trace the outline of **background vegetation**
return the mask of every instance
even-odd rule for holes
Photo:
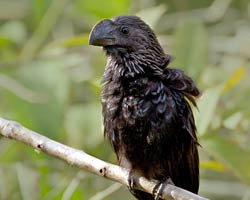
[[[68,145],[82,149],[91,154],[110,162],[116,163],[116,159],[109,146],[103,139],[99,84],[105,65],[106,59],[100,48],[88,46],[88,35],[93,25],[100,19],[122,14],[138,14],[154,28],[163,47],[176,58],[171,65],[182,68],[195,79],[204,94],[199,103],[199,112],[196,112],[196,117],[201,147],[201,181],[200,194],[213,199],[224,200],[222,199],[246,200],[250,199],[250,120],[250,108],[248,100],[250,99],[249,69],[250,59],[250,2],[246,0],[146,0],[133,1],[129,0],[86,1],[82,0],[0,0],[0,116],[18,121],[27,127]],[[126,189],[109,181],[77,169],[19,143],[2,138],[0,142],[0,200],[19,199],[31,200],[38,199],[46,200],[57,199],[92,199],[133,199]],[[105,192],[110,195],[101,198]]]

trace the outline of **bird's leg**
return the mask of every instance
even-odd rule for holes
[[[128,182],[128,186],[129,190],[133,193],[135,185],[135,178],[133,172],[133,170],[130,170],[129,173]]]
[[[171,178],[166,178],[168,179],[164,179],[162,180],[157,182],[157,183],[153,189],[153,195],[155,200],[159,200],[162,195],[162,193],[164,189],[164,188],[167,184],[171,184],[174,185],[173,180],[172,182]]]

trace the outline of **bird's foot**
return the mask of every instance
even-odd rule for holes
[[[164,188],[167,184],[171,184],[174,185],[173,180],[172,182],[171,178],[167,178],[167,179],[159,181],[158,182],[153,189],[153,195],[155,200],[159,200],[161,198]]]
[[[132,194],[134,194],[135,182],[135,175],[134,177],[133,172],[134,171],[130,170],[128,180],[128,187]]]

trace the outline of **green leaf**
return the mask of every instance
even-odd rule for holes
[[[38,179],[39,177],[37,172],[31,168],[24,165],[20,163],[17,163],[16,166],[17,175],[20,191],[21,189],[22,198],[28,200],[39,199],[40,184],[37,184],[39,179]]]
[[[99,98],[101,94],[101,83],[100,85],[101,81],[100,79],[96,79],[94,80],[90,80],[89,83],[92,90]]]
[[[26,40],[27,35],[27,31],[24,23],[20,21],[10,21],[2,25],[0,31],[0,35],[8,39],[12,42],[14,43],[21,44]]]
[[[86,34],[82,36],[75,36],[74,38],[70,38],[70,39],[63,42],[64,46],[68,47],[73,46],[82,45],[86,45],[88,44],[89,34]]]
[[[80,11],[81,13],[91,15],[95,15],[101,18],[108,18],[123,14],[128,13],[128,9],[130,4],[130,0],[118,0],[120,1],[115,0],[103,1],[102,0],[88,1],[77,0],[75,6],[76,4],[76,9]]]
[[[102,121],[101,106],[99,102],[87,104],[79,105],[75,105],[70,107],[66,115],[65,128],[68,135],[68,143],[71,145],[76,146],[80,148],[84,145],[89,148],[94,147],[100,143],[103,139]]]
[[[238,124],[239,126],[239,124],[243,118],[243,113],[241,112],[237,112],[235,113],[230,116],[225,120],[224,120],[223,124],[226,128],[234,130],[234,128],[235,130]]]
[[[20,196],[19,184],[18,186],[17,179],[15,165],[11,164],[6,164],[2,162],[1,161],[0,169],[0,173],[1,177],[0,182],[1,189],[0,190],[0,195],[1,199],[18,199],[15,197]]]
[[[209,89],[206,90],[203,94],[200,100],[198,100],[197,107],[198,105],[198,110],[194,110],[194,114],[197,127],[197,131],[199,135],[204,135],[206,132],[208,127],[212,120],[214,116],[215,110],[216,112],[216,107],[218,103],[221,94],[222,88],[222,86],[217,86],[217,87]]]
[[[250,184],[250,172],[249,168],[250,160],[250,152],[246,150],[241,148],[237,143],[219,135],[220,134],[214,134],[201,141],[202,145],[205,149],[222,163],[234,172],[240,179],[246,183]]]
[[[202,168],[211,169],[218,171],[224,171],[225,169],[225,168],[221,163],[213,161],[202,161],[200,164],[200,165]]]
[[[50,0],[32,0],[31,2],[32,10],[33,10],[32,15],[33,15],[31,19],[34,25],[38,24],[44,15],[51,2]]]
[[[49,62],[44,60],[43,62],[34,62],[29,65],[20,68],[12,75],[15,76],[16,83],[11,85],[9,84],[11,88],[4,90],[5,93],[4,104],[12,114],[12,118],[18,121],[29,128],[51,137],[55,136],[61,132],[63,127],[62,125],[63,121],[65,107],[68,103],[69,85],[69,76],[64,67],[64,63],[59,61],[51,61]]]
[[[186,21],[179,25],[176,30],[175,35],[175,42],[173,51],[173,55],[177,58],[174,62],[173,65],[181,67],[189,74],[196,79],[198,78],[201,73],[203,69],[207,64],[208,60],[208,46],[209,42],[207,33],[205,27],[200,22],[196,21]]]
[[[236,70],[235,71],[232,76],[225,84],[222,92],[224,93],[230,90],[231,89],[237,84],[245,77],[246,73],[246,67],[240,67]]]
[[[0,47],[3,47],[8,45],[12,43],[12,41],[8,38],[4,36],[1,36],[0,34]]]
[[[166,6],[163,4],[153,7],[145,9],[144,9],[140,11],[136,14],[138,16],[142,18],[140,19],[142,19],[147,22],[147,23],[150,27],[154,28],[159,20],[165,12],[166,10]]]
[[[89,34],[83,34],[85,35],[81,35],[66,39],[61,41],[58,41],[55,43],[65,47],[72,47],[82,45],[87,45],[88,43],[89,38]]]

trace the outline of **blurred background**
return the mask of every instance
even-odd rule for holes
[[[195,114],[200,142],[201,170],[201,179],[200,194],[211,199],[226,200],[250,200],[250,194],[250,108],[248,100],[250,99],[249,67],[250,61],[250,0],[140,0],[136,1],[128,0],[91,0],[0,0],[0,116],[17,121],[31,129],[75,148],[83,149],[90,154],[112,163],[116,163],[116,158],[108,143],[104,142],[100,101],[100,82],[106,61],[105,56],[101,49],[88,45],[88,36],[94,24],[101,19],[123,14],[137,14],[152,26],[165,50],[176,58],[170,66],[181,68],[194,78],[204,95],[198,102],[199,109]],[[33,200],[69,199],[98,200],[133,199],[125,187],[78,169],[17,142],[1,137],[0,142],[0,200],[14,200],[18,199]]]

